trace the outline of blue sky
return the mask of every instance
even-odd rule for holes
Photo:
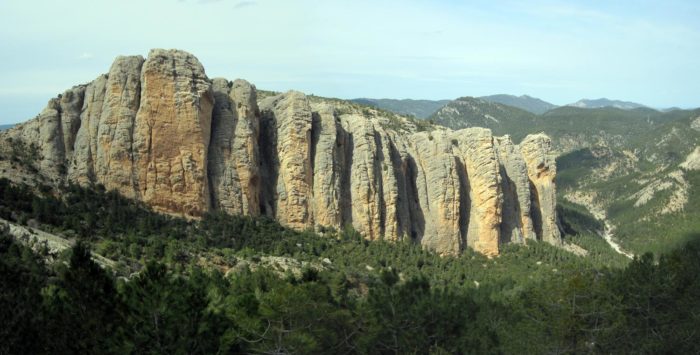
[[[180,48],[195,54],[204,65],[209,77],[246,78],[259,88],[282,91],[292,89],[324,96],[347,98],[363,97],[444,99],[502,93],[532,95],[557,104],[567,104],[582,98],[606,97],[639,102],[655,107],[700,107],[700,1],[451,1],[405,0],[401,1],[211,0],[76,0],[64,1],[0,0],[0,123],[18,122],[35,116],[45,105],[47,100],[75,84],[86,83],[107,71],[115,55],[148,53],[149,48]]]

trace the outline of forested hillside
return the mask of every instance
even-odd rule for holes
[[[0,307],[4,321],[0,327],[1,353],[65,353],[70,352],[131,353],[212,353],[216,352],[335,353],[547,353],[551,352],[656,353],[671,349],[683,353],[698,352],[699,301],[700,246],[696,241],[656,260],[648,254],[629,262],[606,249],[589,247],[590,257],[581,257],[541,242],[511,246],[493,260],[472,252],[458,257],[441,257],[414,244],[365,241],[354,230],[325,231],[323,236],[308,232],[294,232],[270,220],[215,214],[199,222],[165,217],[107,191],[70,187],[58,200],[48,191],[36,192],[1,181],[2,218],[31,225],[75,242],[74,246],[58,253],[32,241],[32,235],[10,237],[6,228],[0,238]],[[116,261],[115,268],[102,268],[90,259],[90,250]],[[570,233],[582,222],[568,213]],[[584,233],[567,237],[583,244]]]

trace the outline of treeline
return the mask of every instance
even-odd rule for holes
[[[52,271],[33,253],[4,234],[0,239],[0,353],[366,353],[567,353],[590,352],[613,353],[697,353],[700,349],[698,325],[700,321],[700,245],[694,243],[655,262],[647,256],[634,260],[625,270],[602,272],[590,270],[568,275],[565,279],[528,285],[518,294],[499,301],[487,284],[477,288],[450,287],[435,288],[424,276],[403,280],[395,269],[384,268],[362,296],[350,295],[357,281],[343,272],[305,270],[302,276],[282,278],[268,271],[243,271],[225,278],[220,272],[193,267],[178,273],[159,263],[149,263],[138,274],[117,280],[91,260],[89,250],[80,242],[73,249],[68,263]]]
[[[157,215],[139,204],[98,188],[68,187],[60,199],[47,190],[38,192],[0,180],[0,212],[4,218],[34,225],[74,238],[79,243],[56,262],[46,263],[43,258],[2,232],[0,251],[0,353],[519,353],[696,353],[700,351],[700,242],[697,238],[686,247],[657,258],[647,254],[620,268],[602,258],[579,257],[543,243],[508,246],[498,258],[489,259],[467,250],[461,257],[440,257],[412,243],[367,242],[355,230],[325,231],[326,236],[289,230],[270,220],[212,214],[199,223]],[[304,267],[297,273],[282,273],[255,263],[268,254],[324,265],[320,268]],[[119,262],[115,270],[104,270],[90,259],[90,248]]]

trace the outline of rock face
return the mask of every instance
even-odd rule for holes
[[[264,194],[265,213],[275,218],[283,224],[300,229],[313,225],[312,190],[313,181],[311,147],[312,112],[308,101],[303,93],[292,91],[285,95],[273,97],[269,100],[263,101],[262,106],[267,149],[264,159],[266,170],[266,183],[269,187],[268,193]]]
[[[212,115],[211,139],[208,156],[209,160],[209,173],[212,207],[233,214],[259,215],[260,211],[259,145],[258,141],[260,126],[260,115],[256,100],[256,91],[254,86],[243,80],[229,82],[224,79],[218,78],[213,80],[213,87],[215,102]]]
[[[135,184],[141,199],[157,210],[166,211],[178,211],[190,216],[198,216],[209,210],[209,189],[207,175],[207,155],[210,141],[211,117],[214,101],[211,85],[201,65],[193,55],[179,51],[152,50],[141,71],[141,105],[137,113],[133,129],[133,164],[137,172]]]
[[[313,161],[312,171],[313,175],[313,212],[315,223],[324,226],[340,226],[342,221],[341,208],[341,184],[343,161],[342,141],[339,140],[339,122],[331,105],[324,104],[317,111],[312,114],[312,140],[311,145]]]
[[[139,56],[118,57],[107,74],[86,85],[74,87],[51,101],[38,117],[1,134],[15,144],[24,144],[39,152],[38,170],[53,183],[101,184],[128,197],[140,200],[158,211],[195,218],[211,210],[255,216],[267,215],[294,229],[318,229],[354,227],[368,239],[411,240],[444,255],[457,255],[468,247],[488,255],[497,255],[501,244],[540,240],[559,245],[561,240],[555,213],[555,166],[549,139],[543,135],[529,136],[518,146],[507,137],[494,137],[489,129],[471,128],[456,131],[440,128],[427,132],[394,126],[408,121],[338,101],[313,99],[294,91],[257,100],[256,87],[243,80],[208,79],[200,62],[192,55],[178,50],[152,50],[146,60]]]
[[[561,244],[561,238],[558,226],[556,222],[556,197],[554,180],[556,175],[556,167],[554,157],[548,153],[552,151],[551,140],[544,134],[528,135],[520,144],[520,150],[526,164],[530,183],[532,210],[534,213],[532,216],[534,228],[537,235],[541,235],[543,240],[555,245]]]
[[[134,141],[135,119],[139,110],[141,94],[141,71],[144,60],[141,56],[133,56],[129,57],[118,57],[113,64],[109,72],[104,88],[104,93],[101,112],[96,127],[96,135],[87,134],[95,138],[95,149],[89,151],[94,152],[94,166],[90,167],[98,181],[108,189],[115,189],[124,195],[130,197],[135,197],[139,196],[135,183],[134,168],[134,153],[133,149]],[[77,158],[73,161],[77,164],[85,160]],[[85,151],[84,147],[80,147],[80,151]]]
[[[502,207],[503,221],[501,225],[501,243],[520,242],[536,239],[531,217],[531,198],[530,183],[527,166],[521,154],[508,136],[494,138],[500,166],[499,170],[504,201]]]

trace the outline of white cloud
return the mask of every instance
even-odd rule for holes
[[[236,8],[241,8],[253,6],[257,4],[257,2],[255,1],[240,1],[233,7]]]
[[[86,60],[94,58],[94,55],[92,53],[88,52],[82,52],[77,58],[77,59]]]

